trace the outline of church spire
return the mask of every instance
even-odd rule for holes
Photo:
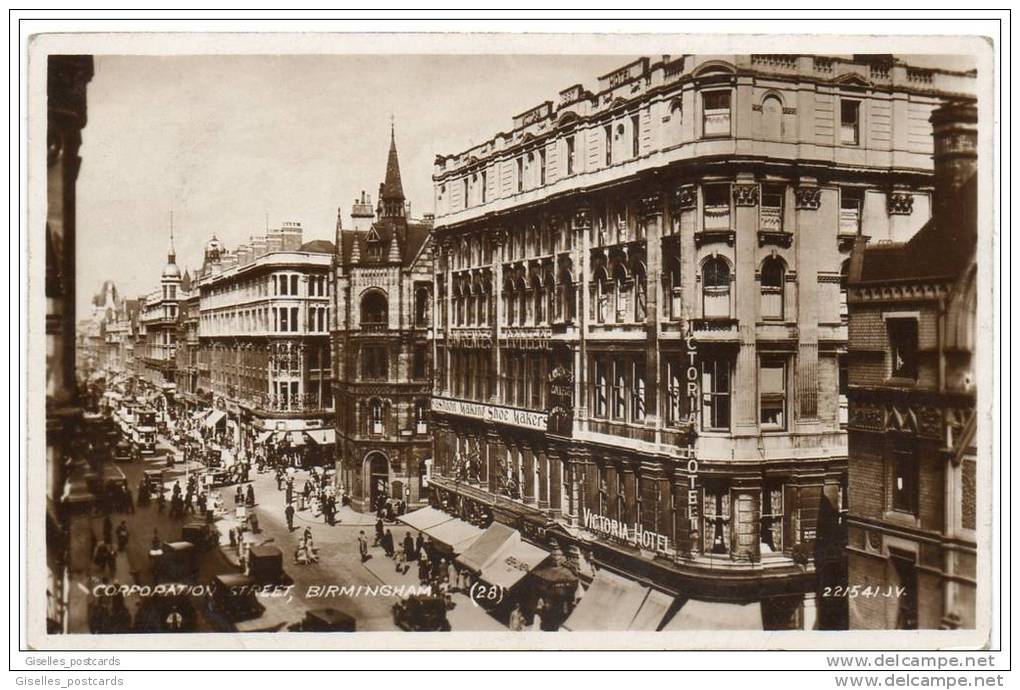
[[[391,139],[386,170],[385,180],[380,189],[380,201],[384,217],[403,217],[405,199],[401,181],[398,156],[395,140],[395,127],[391,117]]]
[[[173,232],[173,213],[171,208],[170,212],[169,243],[167,252],[168,254],[168,264],[172,264],[175,263],[176,256]]]

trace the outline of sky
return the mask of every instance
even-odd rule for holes
[[[132,299],[157,289],[166,257],[172,212],[178,266],[193,270],[201,264],[202,248],[213,234],[231,248],[284,221],[300,221],[306,239],[333,239],[338,205],[343,209],[345,227],[350,227],[350,205],[363,189],[375,199],[384,175],[393,116],[404,191],[415,217],[432,210],[432,174],[435,155],[457,153],[512,127],[512,117],[556,96],[558,92],[578,82],[594,89],[597,77],[631,61],[633,56],[320,56],[96,56],[94,77],[88,86],[88,122],[82,133],[82,165],[78,181],[78,311],[84,317],[91,299],[107,278],[114,281],[120,294]]]

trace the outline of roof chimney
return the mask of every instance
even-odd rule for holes
[[[970,99],[951,100],[932,112],[930,120],[933,127],[935,184],[933,214],[937,217],[946,217],[946,212],[955,207],[959,202],[960,190],[977,171],[977,109],[974,101]]]

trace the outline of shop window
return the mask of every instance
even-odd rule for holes
[[[730,114],[731,94],[729,90],[703,92],[702,94],[703,112],[703,137],[728,136],[731,130]]]
[[[918,582],[916,560],[916,556],[904,552],[890,551],[890,562],[898,582],[898,586],[904,589],[903,594],[896,599],[897,607],[897,615],[896,628],[906,630],[916,630],[918,626],[918,601],[917,586]]]
[[[759,369],[760,415],[760,422],[763,430],[780,430],[786,428],[786,361],[775,359],[762,359]]]
[[[782,320],[784,316],[784,300],[785,270],[782,260],[769,257],[762,263],[760,283],[761,289],[761,300],[762,318],[769,320]]]
[[[776,483],[767,483],[764,488],[762,496],[762,507],[760,519],[761,537],[760,535],[761,553],[775,553],[782,552],[783,548],[784,518],[784,507],[783,502],[784,494],[783,485]]]
[[[916,318],[887,318],[886,324],[890,348],[891,366],[891,377],[916,380],[918,373],[918,326]]]
[[[892,446],[892,475],[893,479],[892,506],[895,511],[916,515],[918,510],[918,497],[920,473],[916,450],[910,439],[894,439]]]
[[[703,266],[702,271],[703,312],[704,318],[728,318],[730,314],[730,271],[728,263],[722,257],[715,257],[707,260]]]
[[[842,144],[857,146],[860,142],[860,101],[848,99],[841,99],[840,104],[840,140]]]
[[[709,431],[718,430],[724,431],[730,429],[730,364],[728,360],[720,359],[710,359],[702,362],[702,379],[701,384],[702,406],[702,428]]]

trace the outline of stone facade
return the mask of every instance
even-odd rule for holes
[[[845,611],[815,596],[823,586],[845,581],[847,331],[845,277],[856,238],[908,239],[928,220],[932,186],[932,139],[911,128],[951,94],[971,89],[972,75],[933,71],[923,88],[909,80],[907,66],[805,56],[738,56],[705,58],[689,56],[636,61],[602,78],[595,93],[578,86],[515,119],[514,128],[455,156],[437,156],[434,178],[436,200],[434,454],[434,501],[475,521],[504,520],[540,544],[569,554],[568,562],[605,565],[678,595],[760,604],[765,628],[845,627]],[[628,528],[631,538],[610,538],[591,528],[608,519]]]

